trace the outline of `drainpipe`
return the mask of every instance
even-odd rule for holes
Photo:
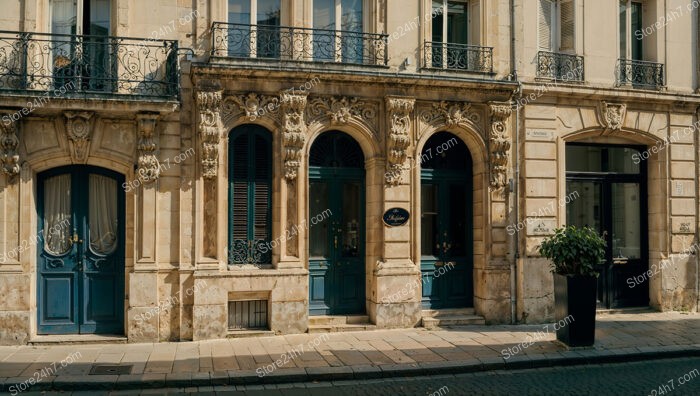
[[[519,259],[519,179],[519,142],[520,110],[518,104],[522,94],[522,84],[519,80],[516,52],[515,15],[515,0],[510,0],[510,17],[511,51],[511,68],[512,66],[511,81],[518,81],[518,87],[514,96],[516,112],[515,117],[515,142],[514,153],[515,167],[513,185],[513,192],[515,196],[514,209],[515,220],[514,249],[514,255],[510,265],[511,285],[510,295],[511,311],[511,325],[517,322],[516,310],[517,306],[517,263]]]

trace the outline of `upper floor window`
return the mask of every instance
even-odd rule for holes
[[[619,25],[620,29],[619,36],[619,50],[621,59],[636,60],[643,60],[643,52],[642,37],[638,32],[642,32],[642,3],[629,0],[620,0],[619,5]]]
[[[363,0],[313,0],[313,26],[315,29],[338,30],[352,32],[363,32]]]
[[[432,15],[432,41],[436,43],[453,44],[468,44],[470,39],[468,19],[469,11],[469,2],[465,0],[432,0],[432,6],[433,10]]]
[[[281,16],[281,0],[228,0],[228,22],[235,25],[235,34],[230,34],[228,38],[228,51],[230,56],[269,58],[279,58],[281,42],[280,32]]]
[[[313,56],[315,60],[332,62],[341,61],[345,63],[362,63],[371,48],[367,48],[363,33],[364,29],[363,17],[364,19],[363,0],[313,0]]]
[[[58,34],[71,34],[86,35],[107,36],[110,32],[110,0],[51,0],[50,9],[51,33]]]
[[[541,51],[558,52],[575,52],[575,0],[539,0],[538,21],[538,46]]]

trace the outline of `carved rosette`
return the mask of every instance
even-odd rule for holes
[[[138,130],[138,134],[139,140],[137,148],[138,152],[138,166],[137,173],[140,181],[146,184],[153,182],[160,176],[160,164],[157,157],[157,145],[154,138],[154,134],[158,116],[158,114],[148,113],[137,114]]]
[[[199,112],[199,121],[198,125],[202,148],[201,163],[202,161],[202,173],[204,178],[209,179],[215,178],[217,175],[219,152],[219,145],[222,126],[221,113],[222,95],[222,91],[211,91],[209,92],[198,92],[197,97],[197,104]]]
[[[307,97],[304,95],[292,94],[284,92],[281,95],[281,106],[282,128],[284,155],[284,164],[285,178],[290,181],[296,180],[301,163],[302,151],[305,143],[306,133],[305,111],[307,103]]]
[[[434,103],[431,109],[426,110],[421,113],[421,120],[428,125],[438,119],[443,119],[446,125],[450,127],[458,125],[467,122],[480,123],[481,119],[479,112],[472,108],[472,104],[465,103],[440,101],[440,103]]]
[[[607,132],[613,131],[617,131],[621,130],[623,124],[626,116],[626,105],[618,103],[609,103],[602,100],[600,108],[602,122],[604,127]]]
[[[13,122],[6,123],[3,120],[0,124],[0,160],[2,163],[2,173],[12,176],[19,174],[21,169],[19,163],[19,156],[17,151],[19,143],[19,140],[17,134],[17,125]],[[5,117],[0,117],[0,119],[5,119]]]
[[[407,155],[407,150],[410,144],[411,121],[410,117],[415,105],[415,99],[392,97],[386,97],[386,103],[388,118],[390,123],[389,128],[389,134],[387,140],[387,171],[385,175],[385,181],[388,185],[395,186],[401,183],[401,174]]]
[[[490,103],[491,124],[489,140],[490,166],[491,173],[490,176],[490,185],[493,189],[498,190],[503,189],[507,183],[507,173],[508,157],[511,144],[508,134],[506,122],[511,114],[511,107],[509,103],[495,103]]]
[[[64,112],[67,121],[66,126],[66,131],[69,143],[71,157],[73,162],[82,163],[86,163],[89,155],[90,141],[92,133],[92,129],[93,113],[89,112]]]
[[[331,125],[339,125],[348,124],[353,118],[363,120],[368,123],[373,124],[377,116],[376,104],[364,101],[354,97],[315,97],[309,104],[307,118],[310,122],[316,118],[327,117],[330,121]]]
[[[277,119],[280,102],[279,98],[267,95],[261,95],[253,93],[228,96],[224,99],[222,107],[224,117],[228,117],[243,113],[248,120],[252,122],[259,118],[268,117],[273,119]]]

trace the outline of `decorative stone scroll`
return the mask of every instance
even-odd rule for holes
[[[468,121],[479,124],[481,120],[481,116],[478,111],[474,110],[471,104],[467,103],[451,102],[442,101],[439,103],[434,103],[432,108],[423,111],[420,116],[422,121],[428,125],[438,119],[444,119],[446,125],[450,127],[455,126]]]
[[[199,112],[199,121],[198,125],[202,148],[202,154],[201,158],[202,166],[202,173],[204,178],[209,179],[216,178],[218,166],[219,149],[219,145],[222,126],[221,113],[222,91],[205,91],[197,93],[197,104]]]
[[[410,142],[411,121],[410,116],[414,109],[415,105],[415,99],[410,98],[392,97],[386,97],[386,105],[389,122],[389,134],[387,138],[387,171],[385,174],[385,181],[388,185],[395,186],[401,183],[401,173],[408,153],[407,152]]]
[[[138,129],[138,134],[139,140],[137,148],[138,152],[138,166],[137,173],[140,180],[145,184],[151,183],[160,177],[160,164],[157,157],[157,144],[154,138],[155,127],[159,116],[157,113],[142,113],[137,115]]]
[[[511,114],[511,108],[510,103],[504,103],[493,102],[489,103],[491,118],[491,124],[489,140],[490,178],[490,187],[496,190],[503,189],[507,183],[507,173],[508,155],[511,145],[510,139],[508,135],[506,122]]]
[[[94,114],[90,112],[64,112],[67,121],[66,126],[66,131],[69,142],[70,153],[73,163],[86,163],[88,158],[90,146],[90,141],[92,133],[93,117]]]
[[[281,95],[281,105],[282,129],[284,156],[284,166],[285,178],[291,181],[297,178],[301,162],[302,151],[305,143],[305,137],[307,128],[305,120],[305,111],[307,103],[307,99],[306,95],[291,94],[284,92]]]
[[[19,156],[17,151],[19,143],[19,140],[17,134],[17,126],[15,122],[6,123],[3,121],[0,122],[0,159],[2,167],[2,173],[12,176],[19,174],[21,169],[19,163]],[[0,116],[0,120],[4,120],[6,118]]]
[[[354,118],[362,120],[373,125],[377,115],[376,103],[363,101],[355,97],[315,97],[309,102],[307,118],[309,123],[315,119],[321,117],[327,117],[330,121],[331,125],[339,125],[348,124]]]
[[[626,115],[626,105],[618,103],[609,103],[605,101],[602,101],[600,107],[601,119],[606,132],[615,131],[619,131],[624,123]]]

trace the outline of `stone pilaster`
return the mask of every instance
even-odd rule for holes
[[[281,195],[284,203],[281,219],[284,228],[280,230],[282,235],[287,235],[286,230],[290,230],[300,224],[303,212],[300,207],[300,199],[302,195],[300,179],[300,174],[302,153],[306,140],[307,127],[305,117],[307,102],[307,96],[282,92],[280,96],[282,131],[282,157],[284,161],[282,165],[284,176],[281,180]],[[299,259],[301,246],[299,246],[302,239],[296,234],[289,234],[292,236],[281,241],[280,267],[298,267],[302,265]]]
[[[383,213],[392,208],[411,209],[411,189],[407,175],[408,170],[405,165],[407,158],[414,126],[412,121],[415,105],[415,98],[388,96],[385,100],[387,118],[386,155],[386,169],[383,180],[375,180],[376,167],[382,165],[376,161],[368,162],[368,213],[375,213],[378,222],[377,226],[370,226],[368,240],[379,243],[380,258],[372,274],[368,308],[371,319],[378,327],[411,327],[420,323],[421,297],[420,271],[411,259],[411,232],[413,217],[404,225],[392,227],[381,223]]]

